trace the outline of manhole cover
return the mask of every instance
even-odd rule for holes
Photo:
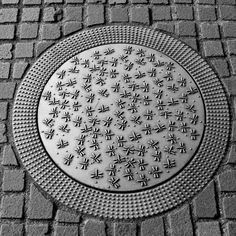
[[[188,47],[174,38],[150,29],[130,26],[110,26],[85,31],[68,38],[52,48],[35,63],[20,86],[15,102],[13,123],[16,146],[24,164],[37,183],[58,200],[74,208],[91,214],[115,218],[131,218],[152,215],[169,209],[191,197],[205,185],[217,167],[225,152],[229,134],[229,110],[225,93],[219,80],[203,59]]]

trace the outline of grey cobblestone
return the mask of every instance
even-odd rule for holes
[[[82,30],[82,24],[78,22],[66,22],[63,26],[63,33],[64,35],[68,35],[75,32],[80,30],[81,28]]]
[[[236,219],[236,196],[232,196],[234,197],[224,197],[223,202],[224,217],[228,219]]]
[[[198,11],[198,19],[201,21],[215,21],[216,19],[216,11],[215,7],[209,6],[198,6],[197,13]]]
[[[106,0],[88,0],[88,3],[98,4],[99,3],[106,3]]]
[[[222,23],[223,31],[223,36],[227,38],[230,37],[236,37],[236,22],[224,22]]]
[[[15,85],[17,85],[13,82],[6,82],[4,83],[0,83],[0,99],[12,99],[14,95],[15,89]]]
[[[0,45],[0,59],[11,59],[12,57],[12,51],[11,53],[12,48],[12,44],[11,43],[8,43]]]
[[[44,1],[46,4],[59,3],[63,3],[63,0],[44,0]]]
[[[1,62],[0,60],[0,79],[7,79],[9,78],[10,64],[9,62]]]
[[[104,15],[104,6],[102,5],[97,6],[93,5],[89,5],[87,8],[87,25],[90,26],[99,24],[103,24],[105,22]]]
[[[46,7],[48,8],[44,8],[43,11],[43,21],[46,22],[55,22],[56,20],[56,12],[57,10],[53,7]]]
[[[179,20],[193,20],[193,10],[192,6],[182,5],[177,5],[176,7],[175,5],[175,10],[176,18]]]
[[[2,4],[5,5],[14,4],[18,4],[19,2],[19,0],[2,0]]]
[[[234,75],[236,74],[236,57],[231,57],[230,59],[230,63],[233,76]]]
[[[220,230],[219,223],[217,222],[201,222],[197,223],[197,236],[221,236],[221,232]]]
[[[13,78],[16,79],[21,79],[24,74],[25,71],[28,66],[28,63],[23,61],[19,61],[21,62],[17,62],[14,64],[13,71]]]
[[[79,223],[80,219],[80,215],[78,214],[71,214],[70,212],[61,210],[58,210],[55,218],[57,222],[61,222],[74,223]]]
[[[134,223],[115,223],[114,226],[114,236],[136,236],[136,224]]]
[[[192,3],[193,0],[174,0],[175,3],[185,3],[189,4]]]
[[[163,219],[160,217],[156,217],[154,218],[153,218],[146,220],[141,223],[141,236],[156,236],[158,231],[158,236],[163,236],[165,235],[164,228]]]
[[[223,5],[219,7],[220,17],[223,20],[236,20],[236,7],[224,5]]]
[[[131,0],[131,3],[134,4],[143,4],[148,3],[148,0]]]
[[[235,5],[236,4],[235,0],[218,0],[218,4],[222,4]]]
[[[162,22],[159,22],[155,23],[151,26],[155,29],[164,30],[164,31],[171,32],[171,33],[174,32],[175,28],[174,23],[170,22],[168,23]]]
[[[230,164],[235,164],[236,162],[236,149],[235,145],[232,145],[229,152],[228,156],[228,160],[227,163]],[[234,112],[235,114],[235,110],[234,108]],[[235,104],[235,101],[234,102]],[[235,105],[234,106],[235,108]]]
[[[175,212],[170,215],[169,214],[169,218],[171,229],[171,236],[181,236],[185,235],[188,236],[192,236],[193,234],[193,230],[191,221],[190,216],[189,208],[190,207],[186,206]]]
[[[31,7],[33,8],[23,8],[22,17],[22,19],[20,19],[24,22],[34,22],[39,20],[40,8],[36,7]]]
[[[154,4],[168,4],[169,2],[169,0],[151,0],[151,3]]]
[[[4,191],[15,191],[15,192],[19,191],[23,191],[24,187],[24,181],[25,175],[24,171],[20,170],[4,170],[3,180],[2,189]]]
[[[127,3],[127,0],[109,0],[109,4],[113,5],[114,4],[123,4]]]
[[[204,41],[203,44],[205,55],[206,57],[223,56],[224,54],[222,45],[221,41]]]
[[[27,236],[43,236],[47,235],[48,231],[48,224],[27,224],[26,227]]]
[[[195,36],[196,34],[196,30],[195,23],[190,21],[188,22],[179,22],[178,24],[177,33],[181,36]]]
[[[38,56],[42,53],[53,44],[54,44],[54,41],[43,41],[39,42],[36,46],[36,56]]]
[[[7,142],[6,129],[6,125],[2,123],[0,123],[0,144],[3,143]]]
[[[82,7],[78,7],[72,6],[74,7],[66,7],[65,10],[65,20],[68,21],[77,21],[81,22],[82,20]]]
[[[194,201],[194,205],[195,211],[196,216],[200,218],[214,218],[217,214],[217,209],[215,197],[215,191],[214,182],[212,182],[198,195]]]
[[[225,192],[236,191],[236,170],[226,170],[228,171],[225,171],[221,174],[218,176],[219,186],[220,184],[220,190]]]
[[[214,23],[207,23],[205,22],[200,25],[201,34],[200,32],[202,38],[211,39],[216,39],[220,38],[219,29],[219,28],[218,24]]]
[[[66,3],[84,3],[84,0],[66,0]]]
[[[130,9],[131,13],[130,12],[131,16],[131,21],[133,22],[145,24],[149,24],[150,23],[149,20],[149,9],[146,7],[134,7]]]
[[[211,61],[213,62],[212,63],[217,72],[220,77],[226,77],[230,75],[229,70],[228,64],[226,60],[224,59],[215,59]]]
[[[17,22],[17,18],[18,10],[17,8],[3,8],[5,9],[0,9],[0,23],[15,22]]]
[[[207,5],[213,4],[211,5],[215,4],[215,0],[197,0],[197,3],[200,4],[209,4]]]
[[[60,30],[60,26],[57,24],[46,24],[42,26],[42,39],[50,39],[48,40],[58,39],[60,36],[61,35]]]
[[[129,18],[128,15],[128,8],[118,7],[115,7],[111,8],[111,22],[128,22]]]
[[[231,39],[233,40],[227,40],[227,45],[228,53],[232,55],[236,55],[236,39]]]
[[[6,120],[7,118],[8,103],[9,102],[0,102],[0,120]]]
[[[236,228],[236,223],[234,222],[228,222],[226,226],[226,235],[229,236],[235,236]]]
[[[15,30],[15,26],[13,25],[0,25],[0,39],[13,39],[14,37]]]
[[[15,49],[15,57],[18,58],[29,58],[33,57],[33,55],[34,43],[32,42],[25,42],[27,43],[20,42],[22,43],[17,43]]]
[[[23,214],[24,198],[24,196],[22,195],[13,195],[9,196],[9,195],[7,196],[3,196],[1,202],[1,213],[0,211],[1,218],[22,218]]]
[[[187,45],[196,50],[198,50],[197,41],[195,38],[181,38]]]
[[[41,4],[42,0],[23,0],[23,4],[28,5],[37,5]]]
[[[32,184],[30,188],[30,198],[28,212],[28,217],[31,219],[50,219],[52,218],[52,214],[53,206],[50,200],[46,199],[38,190],[33,184]]]
[[[68,226],[56,225],[55,227],[55,231],[53,235],[54,236],[78,236],[78,226]]]
[[[89,219],[85,221],[85,224],[83,228],[83,236],[106,236],[105,229],[105,225],[103,221],[96,220],[90,219]]]
[[[152,17],[154,21],[161,20],[171,20],[171,10],[169,6],[159,6],[157,7],[153,7],[152,12]]]
[[[1,225],[0,234],[2,236],[22,236],[23,234],[23,224],[12,223],[6,224],[8,223],[5,223]],[[37,236],[39,236],[38,234]]]
[[[12,166],[17,166],[18,164],[15,154],[11,146],[12,145],[6,145],[5,147],[4,145],[3,152],[3,156],[2,165],[7,166],[7,165]]]
[[[37,37],[38,33],[38,25],[37,23],[29,24],[25,23],[20,25],[20,33],[19,35],[21,39],[32,39]]]

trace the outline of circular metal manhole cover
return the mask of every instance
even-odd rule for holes
[[[130,26],[111,26],[84,31],[68,38],[50,49],[35,63],[22,82],[15,101],[13,123],[15,142],[24,164],[37,183],[58,200],[74,208],[90,214],[115,218],[131,218],[152,215],[169,209],[191,197],[205,185],[217,167],[225,152],[229,134],[229,110],[225,93],[219,80],[203,59],[188,47],[174,38],[150,29]]]

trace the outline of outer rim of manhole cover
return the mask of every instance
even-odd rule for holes
[[[81,212],[103,217],[118,219],[129,219],[149,216],[169,210],[190,198],[206,185],[211,178],[225,154],[230,132],[230,115],[226,94],[220,81],[208,64],[193,50],[178,40],[166,34],[149,28],[134,26],[123,26],[109,26],[90,29],[83,31],[71,36],[52,47],[39,58],[31,68],[20,85],[14,104],[13,119],[13,130],[15,143],[22,161],[27,170],[36,182],[48,193],[58,201]],[[79,53],[93,47],[113,43],[123,43],[141,45],[157,50],[168,56],[180,64],[192,77],[200,89],[205,105],[206,119],[204,135],[198,151],[185,168],[173,178],[162,184],[139,192],[127,193],[104,192],[81,184],[71,178],[61,171],[52,161],[45,151],[38,132],[37,119],[37,112],[39,100],[44,87],[56,69],[60,67],[63,63]]]

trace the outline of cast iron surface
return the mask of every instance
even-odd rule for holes
[[[107,26],[81,32],[66,39],[50,49],[34,64],[24,79],[18,91],[14,106],[13,125],[15,142],[23,164],[38,184],[47,192],[61,202],[71,207],[86,213],[113,218],[134,218],[152,215],[168,210],[188,199],[196,193],[207,183],[218,166],[225,153],[229,134],[229,110],[225,93],[221,83],[209,66],[198,54],[176,39],[152,29],[130,26]]]

